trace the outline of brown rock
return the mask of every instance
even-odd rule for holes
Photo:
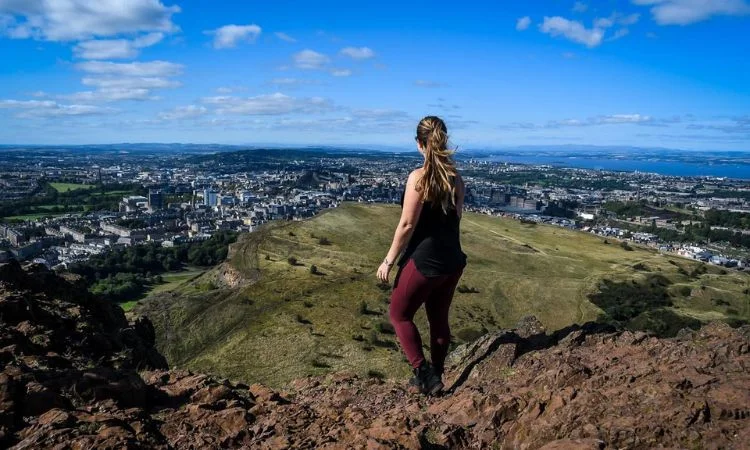
[[[215,403],[221,400],[227,399],[233,396],[232,390],[223,385],[215,385],[211,386],[207,386],[193,394],[190,398],[190,402],[201,403]]]
[[[605,443],[602,441],[594,439],[563,439],[550,442],[541,447],[540,450],[600,450],[605,447]]]
[[[247,429],[249,424],[252,419],[252,415],[242,408],[233,408],[218,412],[215,419],[218,424],[227,437],[234,438]]]
[[[76,419],[67,411],[55,408],[48,411],[37,418],[37,424],[42,426],[63,427],[69,426],[75,423]]]
[[[12,376],[10,376],[4,373],[0,373],[0,426],[9,426],[13,421],[13,417],[15,410],[16,398],[18,394],[17,384]]]
[[[97,437],[104,440],[124,440],[133,437],[133,431],[128,427],[120,425],[105,425],[97,432]]]

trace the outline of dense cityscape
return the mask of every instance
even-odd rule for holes
[[[195,149],[148,151],[133,149],[43,149],[7,149],[0,157],[1,210],[0,261],[17,258],[61,269],[116,248],[148,244],[170,247],[204,241],[219,231],[251,232],[270,220],[304,220],[343,202],[399,203],[407,172],[421,163],[413,155],[327,149],[277,150]],[[548,223],[650,246],[690,258],[739,269],[747,268],[750,251],[750,182],[716,177],[677,177],[646,173],[557,168],[547,165],[515,164],[459,153],[459,166],[467,181],[466,209],[484,214],[512,216],[523,221]]]

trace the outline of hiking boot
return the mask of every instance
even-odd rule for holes
[[[434,395],[441,391],[444,386],[440,377],[435,372],[432,366],[427,362],[423,362],[420,367],[414,370],[415,377],[410,382],[410,387],[418,385],[421,393],[427,395]]]
[[[412,394],[420,394],[422,391],[420,382],[417,377],[412,377],[409,381],[407,387],[407,391]]]

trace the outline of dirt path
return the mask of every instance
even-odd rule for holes
[[[461,221],[467,222],[484,230],[501,237],[507,240],[522,246],[529,245],[524,242],[510,236],[505,235],[494,230],[490,228],[479,224],[471,220],[465,218]],[[550,256],[546,252],[535,247],[533,248],[540,254],[546,256]]]

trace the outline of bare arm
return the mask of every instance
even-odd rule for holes
[[[416,189],[416,185],[419,175],[417,171],[413,171],[410,175],[407,182],[404,201],[400,220],[396,228],[391,246],[386,256],[387,260],[391,263],[396,259],[408,243],[412,235],[422,209],[422,201],[420,193]]]
[[[396,259],[409,242],[421,212],[422,206],[422,200],[421,195],[416,189],[416,183],[420,174],[420,170],[416,170],[410,174],[407,181],[401,217],[395,231],[392,243],[385,260],[378,270],[378,278],[382,281],[387,281],[389,271]]]
[[[465,193],[465,185],[461,176],[458,173],[456,176],[456,192],[457,196],[456,203],[456,210],[459,218],[461,218],[463,210]]]

